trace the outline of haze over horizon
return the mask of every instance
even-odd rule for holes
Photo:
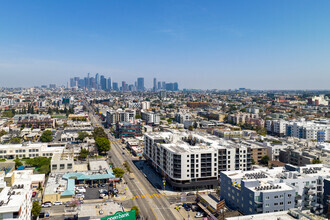
[[[119,84],[123,79],[132,84],[137,77],[144,77],[146,87],[151,88],[154,76],[161,81],[178,82],[181,89],[185,88],[204,89],[233,89],[242,87],[256,89],[329,89],[330,75],[330,1],[287,0],[213,1],[187,1],[156,1],[152,0],[136,1],[40,1],[2,1],[0,9],[0,87],[28,87],[37,85],[54,83],[58,85],[66,85],[70,77],[77,76],[85,77],[89,71],[94,76],[96,72],[110,77]]]

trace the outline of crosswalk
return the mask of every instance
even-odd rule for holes
[[[138,199],[153,198],[160,197],[164,197],[167,195],[159,194],[146,194],[144,195],[139,195],[133,196],[132,200],[133,199]]]
[[[121,140],[117,139],[110,139],[109,138],[110,142],[115,143],[121,143]]]

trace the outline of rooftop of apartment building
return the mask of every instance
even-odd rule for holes
[[[272,219],[289,220],[293,220],[297,219],[304,220],[309,220],[313,219],[318,220],[325,220],[326,218],[319,216],[313,214],[308,211],[301,211],[297,209],[291,209],[293,210],[277,212],[267,213],[258,214],[241,216],[231,217],[226,218],[226,220],[252,220],[250,219],[257,220]]]
[[[17,212],[18,212],[21,206],[20,204],[24,202],[26,198],[26,192],[30,190],[31,186],[31,181],[27,179],[17,179],[11,187],[5,185],[5,183],[3,179],[0,182],[1,188],[4,188],[3,189],[0,193],[0,213]]]
[[[311,164],[301,167],[296,167],[291,165],[287,165],[290,167],[276,167],[272,169],[264,168],[256,169],[252,171],[243,171],[239,170],[233,171],[223,171],[222,173],[224,174],[233,181],[238,180],[253,181],[257,180],[260,182],[260,186],[266,186],[267,190],[267,184],[273,184],[279,180],[284,179],[301,179],[311,177],[316,177],[321,176],[330,177],[330,167],[322,164]],[[294,171],[289,171],[289,169],[292,170]],[[261,190],[260,189],[255,190]]]
[[[173,152],[179,153],[190,152],[212,152],[217,149],[234,148],[239,148],[250,147],[251,144],[244,143],[244,142],[240,143],[236,143],[232,141],[223,139],[216,136],[200,132],[191,132],[174,130],[170,130],[170,132],[156,132],[145,134],[149,137],[155,139],[160,139],[166,142],[161,144],[168,149]]]

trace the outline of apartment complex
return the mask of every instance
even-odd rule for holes
[[[151,111],[141,110],[141,119],[146,121],[146,124],[153,124],[158,125],[160,122],[160,118],[159,114]]]
[[[320,142],[325,141],[330,141],[330,120],[320,120],[306,121],[303,119],[298,120],[288,121],[281,119],[276,120],[266,120],[266,128],[268,132],[274,135],[300,138],[304,139],[315,140]]]
[[[6,175],[3,171],[0,175],[0,219],[7,219],[9,220],[14,219],[23,220],[27,220],[31,219],[32,199],[32,183],[31,179],[27,178],[20,178],[20,176],[16,176],[13,172]]]
[[[61,152],[62,152],[64,148],[62,147],[48,147],[48,144],[43,144],[39,143],[33,144],[28,144],[24,143],[22,144],[8,144],[0,145],[0,158],[12,159],[16,158],[33,157],[43,156],[44,157],[51,157],[54,153]]]
[[[251,214],[266,213],[283,211],[297,207],[302,207],[302,209],[310,209],[313,207],[320,207],[323,202],[323,190],[324,180],[330,177],[330,169],[321,164],[316,165],[309,165],[302,167],[296,167],[292,165],[287,165],[284,167],[279,167],[272,169],[258,169],[251,171],[225,171],[220,173],[220,178],[221,198],[225,199],[226,203],[230,208],[239,210],[246,215]]]
[[[117,123],[116,128],[116,137],[119,138],[125,138],[130,137],[141,136],[142,134],[142,126],[140,122],[123,122],[121,123]]]
[[[133,121],[135,120],[136,112],[135,110],[129,109],[121,110],[123,109],[120,109],[116,110],[108,110],[106,114],[106,121],[108,125],[113,125],[117,123],[118,122],[128,122]]]
[[[169,132],[157,132],[145,134],[145,144],[144,153],[148,160],[156,170],[171,184],[174,189],[181,190],[185,190],[207,188],[213,188],[218,185],[219,175],[219,171],[232,170],[251,170],[251,149],[248,145],[234,143],[230,141],[226,141],[215,136],[201,133],[189,132],[180,132],[176,130],[172,130]]]

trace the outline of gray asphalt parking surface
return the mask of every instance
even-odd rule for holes
[[[105,185],[105,187],[89,188],[88,186],[86,189],[86,193],[84,193],[85,197],[84,200],[88,200],[99,199],[99,191],[100,189],[104,189],[108,190],[108,185]]]

